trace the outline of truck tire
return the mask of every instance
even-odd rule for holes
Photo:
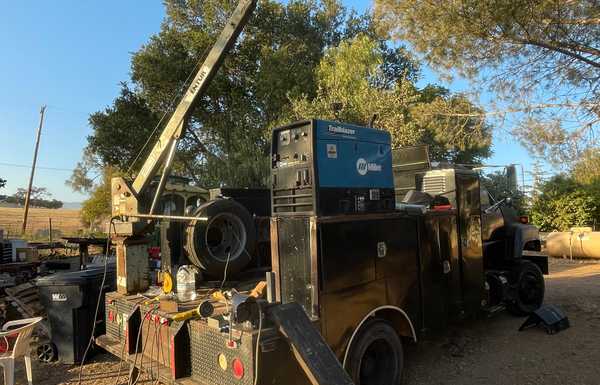
[[[356,338],[350,347],[347,369],[355,385],[396,385],[400,383],[403,367],[403,350],[401,341],[398,335],[392,326],[386,321],[379,319],[373,319],[362,326]]]
[[[514,272],[515,278],[514,297],[506,308],[513,314],[519,316],[525,316],[530,314],[539,308],[543,303],[545,291],[545,285],[543,275],[541,271],[537,265],[529,261],[521,261],[516,266]]]
[[[252,258],[256,240],[256,233],[253,220],[247,209],[235,201],[228,199],[216,199],[203,204],[194,211],[194,217],[203,217],[207,220],[200,220],[190,223],[186,230],[186,237],[185,248],[187,256],[191,263],[201,269],[203,274],[210,277],[221,279],[225,276],[225,267],[227,267],[227,277],[232,277],[248,265]]]

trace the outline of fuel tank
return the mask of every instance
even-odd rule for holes
[[[572,228],[571,231],[561,232],[553,232],[549,234],[546,239],[546,252],[549,256],[558,257],[593,258],[600,259],[600,232],[595,232],[590,228]]]

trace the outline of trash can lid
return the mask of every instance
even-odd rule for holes
[[[36,282],[37,286],[71,285],[78,284],[84,284],[90,281],[97,280],[101,280],[104,273],[104,266],[100,267],[95,267],[77,271],[63,272],[56,273],[48,276],[38,278]],[[107,276],[114,275],[116,268],[116,264],[109,264],[107,267]]]

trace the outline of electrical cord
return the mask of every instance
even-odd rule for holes
[[[115,380],[115,385],[118,385],[118,382],[121,376],[122,365],[124,360],[124,355],[126,343],[126,338],[123,338],[122,346],[121,350],[119,366]]]
[[[152,312],[156,310],[156,305],[154,305],[145,313],[143,318],[141,321],[140,326],[136,339],[136,352],[134,356],[134,361],[133,366],[135,367],[137,363],[137,359],[140,354],[138,351],[138,348],[143,327],[146,320],[152,320]],[[131,376],[129,377],[128,384],[131,385],[136,385],[142,373],[143,361],[144,354],[146,346],[146,343],[144,343],[141,354],[140,366],[138,372],[138,374],[133,382]],[[147,342],[148,335],[146,335],[146,342]],[[147,316],[150,315],[150,318]]]
[[[104,263],[104,268],[102,280],[100,287],[93,320],[92,324],[92,328],[90,338],[81,361],[79,372],[78,381],[78,385],[80,385],[82,380],[83,367],[88,353],[91,346],[94,341],[94,338],[99,310],[100,304],[102,298],[107,275],[108,267],[108,259],[110,251],[111,237],[111,231],[114,227],[114,221],[118,217],[111,217],[109,225],[108,233]]]
[[[251,260],[253,257],[246,249],[245,245],[242,245],[240,238],[234,233],[236,232],[232,232],[232,233],[238,242],[243,247],[242,249]]]
[[[146,320],[147,315],[152,311],[152,307],[147,311],[142,316],[141,314],[141,319],[140,326],[139,326],[134,347],[135,351],[133,364],[133,367],[135,367],[137,363],[137,359],[139,352],[138,353],[140,339],[141,331],[143,327]],[[128,377],[128,384],[131,385],[131,372]]]
[[[226,282],[228,267],[230,260],[230,258],[231,252],[228,252],[228,253],[225,266],[224,268],[224,272],[223,279],[220,286],[219,291],[223,289],[224,285]]]
[[[154,351],[154,347],[156,347],[156,360],[152,359],[150,363],[150,375],[151,381],[154,381],[153,362],[156,361],[157,372],[160,370],[161,360],[160,351],[160,347],[162,344],[160,339],[161,337],[162,322],[159,318],[159,323],[157,324],[155,323],[154,339],[154,343],[152,344],[151,357],[153,357]],[[156,381],[159,377],[157,373],[157,376]]]
[[[149,376],[151,381],[155,380],[154,379],[153,370],[153,361],[154,348],[157,343],[156,339],[157,337],[157,332],[156,321],[154,324],[154,328],[153,339],[151,344],[150,355],[150,359]],[[150,334],[150,330],[148,330],[148,335]],[[150,325],[149,328],[147,329],[150,329]],[[149,324],[152,325],[152,324],[153,323]]]
[[[123,366],[124,358],[125,348],[127,341],[127,337],[126,339],[124,335],[121,351],[120,359],[119,368],[117,372],[117,376],[115,380],[115,384],[113,385],[118,385],[118,382],[121,376],[122,364]],[[143,298],[140,302],[136,304],[133,310],[130,314],[133,314],[139,308],[139,304],[143,301]]]
[[[257,303],[259,319],[259,325],[256,343],[255,358],[255,366],[254,381],[254,385],[257,385],[259,369],[259,354],[260,342],[262,327],[262,316],[263,318],[262,310],[260,306],[261,305]]]
[[[158,331],[158,335],[157,346],[159,364],[157,366],[157,377],[154,385],[158,385],[160,380],[160,362],[161,352],[162,354],[162,359],[165,360],[164,349],[163,350],[162,338],[162,325],[160,325],[161,327],[159,327]],[[161,351],[158,351],[159,347]]]

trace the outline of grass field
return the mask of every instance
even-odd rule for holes
[[[63,236],[76,235],[84,229],[84,225],[81,223],[80,210],[31,208],[29,211],[26,235],[27,239],[43,240],[47,240],[49,233],[49,218],[51,218],[54,240]],[[0,229],[4,229],[5,236],[20,236],[23,216],[23,208],[10,208],[0,207]]]

